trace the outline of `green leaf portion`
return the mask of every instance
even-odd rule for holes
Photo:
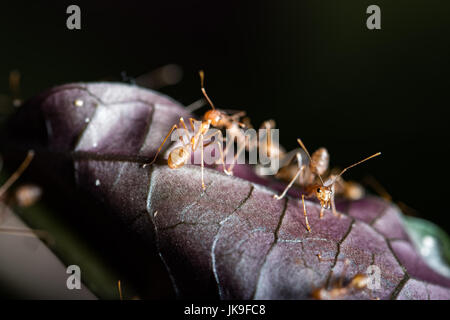
[[[450,239],[446,232],[430,221],[410,216],[403,216],[406,229],[409,235],[421,256],[424,258],[428,265],[441,274],[450,278]]]

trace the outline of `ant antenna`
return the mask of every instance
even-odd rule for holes
[[[29,165],[34,156],[34,152],[33,150],[29,150],[25,159],[19,167],[10,177],[0,188],[0,198],[9,188],[21,175],[24,171]]]
[[[205,71],[201,70],[199,72],[201,83],[201,90],[203,94],[207,100],[209,104],[210,104],[213,110],[215,110],[215,106],[214,105],[208,96],[204,87],[204,72]]]
[[[302,149],[305,151],[310,161],[311,164],[312,160],[310,155],[305,146],[300,138],[297,139],[297,140]],[[324,184],[324,182],[320,174],[318,173],[317,173],[322,184],[323,186]]]
[[[340,172],[335,178],[333,182],[333,185],[337,178],[338,178],[346,171],[351,168],[356,166],[368,160],[377,156],[381,155],[381,152],[379,152],[377,153],[372,155],[362,160],[347,167]]]

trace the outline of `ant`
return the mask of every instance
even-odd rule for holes
[[[314,152],[311,156],[312,160],[304,169],[308,169],[302,177],[298,171],[301,166],[300,163],[300,156],[297,151],[300,149],[295,149],[288,153],[284,153],[280,148],[280,151],[274,150],[280,155],[281,159],[280,171],[277,173],[276,177],[283,180],[290,181],[290,186],[296,182],[297,178],[299,179],[298,184],[301,186],[307,186],[313,184],[320,174],[322,177],[324,173],[327,172],[329,163],[329,154],[326,148],[322,147]],[[364,196],[365,192],[364,188],[359,184],[353,181],[346,181],[340,176],[336,181],[336,195],[342,196],[343,198],[351,200],[359,200]],[[297,154],[297,163],[298,164],[289,164]],[[336,169],[331,170],[331,175],[337,175]],[[285,193],[279,196],[284,197]]]
[[[8,179],[0,188],[0,199],[4,195],[11,186],[22,174],[29,165],[32,160],[34,157],[34,152],[33,150],[29,150],[24,160],[19,167]]]
[[[272,119],[263,122],[259,129],[264,129],[265,134],[266,138],[264,143],[260,144],[260,148],[262,149],[262,153],[267,155],[270,159],[273,155],[275,157],[282,158],[282,161],[286,161],[285,159],[289,158],[289,163],[292,159],[292,155],[293,151],[286,153],[283,147],[277,144],[272,144],[271,130],[276,127],[275,121]],[[298,150],[293,150],[296,152]]]
[[[201,175],[202,189],[205,190],[206,188],[204,181],[204,148],[213,144],[218,144],[224,173],[230,175],[231,173],[226,170],[221,142],[215,139],[214,142],[210,141],[206,143],[203,141],[207,141],[221,133],[220,130],[210,134],[207,133],[213,123],[217,123],[218,119],[214,119],[211,115],[208,119],[202,121],[197,131],[194,125],[195,118],[189,118],[192,134],[188,129],[182,117],[179,120],[179,124],[173,125],[159,147],[153,160],[149,163],[144,164],[143,167],[151,165],[155,162],[163,146],[172,133],[174,129],[184,128],[184,134],[178,137],[182,143],[182,145],[175,148],[170,152],[167,160],[169,168],[174,169],[180,168],[184,166],[189,158],[198,148],[200,145],[201,157]],[[189,142],[185,143],[184,141],[185,136]]]
[[[311,185],[317,178],[320,173],[321,177],[328,170],[329,160],[329,154],[326,148],[322,147],[316,150],[311,156],[312,160],[306,168],[307,170],[304,175],[295,177],[298,172],[298,168],[300,167],[300,161],[298,153],[299,149],[295,149],[287,153],[280,147],[276,148],[272,147],[273,152],[277,153],[281,159],[280,170],[276,175],[277,178],[291,182],[291,185],[296,183],[297,177],[299,178],[298,185],[303,186]],[[359,200],[364,196],[365,192],[364,188],[360,184],[353,181],[346,181],[340,176],[336,181],[336,195],[339,195],[346,199],[353,200]],[[290,164],[290,163],[297,154],[297,157],[297,164]],[[332,169],[331,175],[337,175],[336,169]],[[284,195],[279,196],[284,198]],[[270,157],[269,151],[267,151]]]
[[[349,169],[381,154],[381,151],[345,168],[337,175],[332,175],[324,182],[319,171],[323,170],[325,161],[317,161],[316,159],[312,159],[301,139],[297,139],[297,141],[308,157],[310,162],[309,167],[312,172],[317,174],[320,180],[320,184],[315,184],[307,185],[305,190],[308,198],[314,196],[314,194],[319,201],[321,206],[320,218],[323,218],[324,209],[330,209],[330,205],[334,215],[339,216],[336,210],[335,201],[335,182]],[[274,194],[274,198],[278,200],[282,199],[303,170],[307,167],[299,164],[299,168],[295,176],[280,196]],[[297,158],[300,159],[300,154],[297,152]],[[319,158],[319,160],[323,160],[323,158]],[[311,168],[315,168],[314,172]]]
[[[369,280],[368,276],[360,273],[356,274],[345,286],[343,284],[344,278],[349,261],[347,258],[344,265],[344,270],[342,271],[342,275],[336,283],[329,290],[325,287],[315,289],[312,293],[312,298],[319,300],[328,300],[337,299],[350,293],[355,290],[362,290],[366,288],[368,284]]]
[[[272,143],[271,129],[277,128],[274,119],[270,119],[265,121],[261,124],[260,129],[263,129],[264,137],[259,136],[259,144],[260,154],[263,154],[270,158],[274,157],[279,159],[279,168],[282,168],[276,173],[275,177],[284,180],[290,181],[292,177],[296,175],[296,165],[290,165],[291,162],[296,156],[299,164],[301,162],[299,150],[298,148],[287,152],[280,144],[276,144]],[[257,175],[264,175],[264,167],[258,164],[255,169]],[[255,147],[254,143],[251,147]]]
[[[231,137],[228,142],[233,144],[235,139],[237,140],[238,148],[230,165],[227,170],[231,173],[239,156],[245,149],[249,151],[255,148],[258,142],[256,138],[247,142],[247,137],[243,133],[241,129],[247,129],[252,128],[250,120],[246,115],[245,111],[240,111],[231,115],[226,114],[226,113],[215,108],[214,104],[207,94],[204,85],[204,71],[200,69],[199,73],[201,81],[201,90],[211,109],[204,114],[203,119],[204,121],[211,120],[211,125],[219,129],[225,129]],[[271,134],[270,129],[276,126],[274,120],[268,120],[261,125],[260,129],[266,129],[267,134],[266,143],[261,146],[269,157],[274,153],[280,154],[284,151],[278,146],[273,145],[271,142]],[[230,145],[226,145],[224,153],[227,156]]]
[[[290,180],[288,186],[280,196],[273,196],[278,200],[282,199],[298,178],[299,180],[299,184],[303,186],[308,186],[314,183],[314,181],[328,170],[329,162],[329,155],[328,150],[322,147],[314,152],[310,158],[309,166],[302,164],[301,155],[298,148],[293,150],[288,153],[284,153],[280,148],[278,152],[282,159],[280,164],[281,170],[276,177],[286,180]],[[291,164],[290,163],[296,156],[297,159],[297,165]],[[305,170],[304,174],[300,176],[303,170]],[[300,139],[298,139],[299,145],[300,143]]]
[[[16,202],[19,206],[24,207],[30,206],[38,200],[40,196],[42,191],[37,186],[31,185],[24,185],[19,187],[12,196],[12,200]],[[0,199],[5,198],[6,193],[27,168],[34,157],[34,150],[30,150],[25,158],[19,167],[8,179],[0,188]],[[34,233],[28,230],[13,228],[0,227],[0,232],[3,233],[17,235],[23,235],[34,236],[35,233],[39,235],[42,239],[46,237],[46,233],[39,230],[34,230]],[[0,214],[3,214],[3,210],[2,212]],[[1,219],[0,220],[1,225]]]
[[[200,69],[199,74],[201,82],[201,90],[211,109],[206,112],[203,116],[203,121],[211,120],[211,126],[212,126],[218,129],[223,129],[232,136],[229,142],[234,143],[235,138],[238,143],[238,148],[232,163],[227,170],[227,171],[231,173],[236,163],[237,159],[246,146],[250,148],[246,141],[246,137],[242,134],[241,128],[247,128],[252,127],[247,118],[245,118],[247,123],[241,122],[240,119],[246,116],[246,111],[240,111],[230,115],[220,110],[216,109],[212,101],[207,94],[204,85],[204,71]],[[227,155],[230,146],[227,144],[223,153]]]

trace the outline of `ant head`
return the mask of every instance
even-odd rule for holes
[[[211,109],[205,113],[203,118],[206,121],[210,120],[212,125],[215,127],[223,127],[224,125],[224,118],[223,113],[216,109]]]
[[[169,153],[168,160],[168,166],[172,169],[176,169],[182,167],[186,163],[190,153],[186,146],[181,146],[174,149]]]
[[[330,186],[317,186],[315,189],[315,193],[317,198],[320,202],[322,207],[324,208],[328,208],[330,203],[331,203],[332,194],[332,190]]]

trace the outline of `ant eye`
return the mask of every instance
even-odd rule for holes
[[[317,193],[320,193],[321,191],[321,189],[319,188],[317,188]]]

